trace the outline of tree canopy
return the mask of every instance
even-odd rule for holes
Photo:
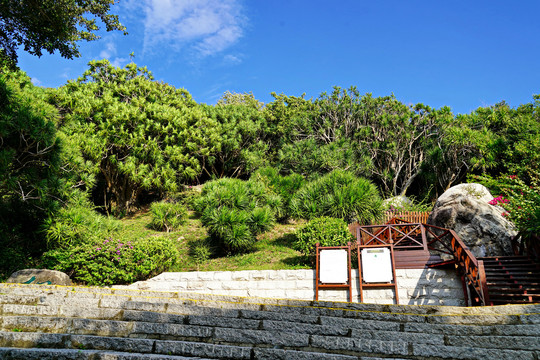
[[[109,13],[111,6],[118,2],[114,0],[0,0],[0,56],[7,58],[13,63],[17,63],[17,50],[22,44],[24,51],[40,57],[44,51],[51,53],[58,50],[62,57],[70,59],[80,56],[77,42],[81,40],[91,41],[100,38],[96,33],[99,29],[96,19],[102,20],[107,31],[118,30],[125,32],[125,27],[120,24],[118,16]]]
[[[195,179],[201,172],[200,158],[216,151],[216,123],[206,116],[187,91],[153,80],[151,73],[146,69],[131,63],[122,68],[113,67],[107,60],[89,62],[90,68],[77,81],[71,82],[59,90],[54,101],[61,110],[63,130],[78,146],[84,159],[91,164],[89,170],[97,176],[103,203],[107,209],[124,213],[132,211],[142,190],[165,191],[176,191],[181,183]]]

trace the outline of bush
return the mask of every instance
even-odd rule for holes
[[[197,266],[197,270],[199,270],[199,266],[210,259],[214,252],[212,246],[212,244],[205,239],[198,239],[189,243],[189,254],[193,259]]]
[[[293,173],[285,176],[280,175],[278,169],[271,167],[266,167],[258,170],[251,176],[251,180],[261,181],[272,191],[280,196],[282,200],[282,205],[276,209],[276,217],[281,221],[285,220],[289,217],[290,211],[290,203],[293,196],[301,187],[305,181],[302,175]]]
[[[64,249],[98,241],[111,235],[120,229],[121,225],[120,221],[112,218],[106,217],[96,212],[92,204],[84,197],[74,198],[67,206],[62,208],[56,213],[48,218],[43,225],[48,249],[54,249],[59,248]]]
[[[276,211],[281,205],[281,198],[265,186],[262,182],[254,180],[246,181],[225,178],[209,182],[204,186],[201,196],[196,202],[196,208],[201,214],[201,222],[207,229],[215,246],[229,253],[238,253],[250,250],[255,244],[257,235],[270,229],[274,224]]]
[[[355,240],[354,236],[349,231],[347,223],[341,219],[326,217],[319,217],[311,220],[303,227],[296,231],[296,235],[297,239],[293,246],[296,250],[300,251],[303,255],[312,260],[314,260],[316,244],[318,243],[322,246],[338,246],[347,245],[348,242],[354,242]]]
[[[290,204],[292,215],[296,218],[312,219],[318,217],[325,216],[339,218],[349,223],[355,221],[368,224],[378,219],[382,216],[382,202],[377,189],[374,184],[368,180],[363,178],[359,178],[348,172],[340,170],[336,170],[313,181],[306,184],[299,189],[293,197]]]
[[[540,234],[540,173],[533,172],[531,171],[528,176],[530,181],[523,180],[516,175],[501,175],[495,179],[487,175],[472,177],[490,189],[493,194],[500,194],[489,202],[492,205],[499,205],[506,211],[501,214],[509,219],[518,229],[519,235],[527,239],[537,239]]]
[[[152,204],[150,209],[151,213],[151,222],[149,226],[153,229],[160,231],[166,231],[175,230],[179,228],[185,222],[187,215],[187,210],[185,206],[177,203],[158,202]]]
[[[110,237],[102,241],[83,244],[71,248],[51,250],[43,255],[43,263],[46,267],[65,272],[75,281],[80,283],[103,286],[118,284],[127,284],[137,281],[146,279],[169,269],[177,263],[179,259],[178,251],[173,240],[159,237],[155,237],[125,242]]]

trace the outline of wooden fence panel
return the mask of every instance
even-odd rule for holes
[[[386,223],[393,218],[397,218],[413,223],[427,223],[428,218],[431,212],[409,211],[387,211],[384,215],[382,223]]]
[[[397,218],[413,223],[419,223],[426,224],[430,213],[431,212],[409,211],[386,211],[381,220],[370,224],[360,224],[357,222],[352,223],[348,225],[350,231],[356,238],[357,234],[357,227],[364,225],[377,225],[384,224],[388,222],[393,218]]]

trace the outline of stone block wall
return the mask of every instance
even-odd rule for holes
[[[187,292],[249,297],[280,298],[299,300],[315,300],[315,270],[248,270],[241,271],[164,273],[147,281],[135,283],[128,287],[136,289]],[[461,283],[454,270],[427,269],[397,269],[396,274],[400,304],[413,305],[441,305],[464,306],[464,297]],[[390,304],[394,302],[393,289],[370,289],[364,291],[364,303]],[[319,300],[326,301],[348,301],[348,294],[346,290],[320,290],[319,295]],[[352,270],[353,291],[353,302],[359,302],[358,270]]]

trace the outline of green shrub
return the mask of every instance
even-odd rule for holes
[[[201,265],[207,261],[211,258],[214,252],[211,243],[206,239],[198,239],[189,243],[189,254],[193,259],[196,265],[198,271],[200,265]]]
[[[488,175],[474,176],[470,177],[486,186],[495,197],[488,203],[494,206],[501,206],[505,211],[501,214],[515,225],[523,241],[538,241],[540,234],[540,173],[535,171],[530,171],[528,175],[528,179],[522,179],[515,174],[507,175],[499,175],[496,179]]]
[[[316,244],[318,243],[322,246],[336,246],[347,245],[348,242],[355,242],[354,236],[349,231],[347,223],[341,219],[326,217],[319,217],[311,220],[303,227],[297,230],[296,235],[297,239],[293,245],[294,248],[299,251],[308,258],[314,259]]]
[[[94,242],[112,235],[122,227],[121,222],[113,218],[106,217],[96,212],[88,200],[84,198],[78,198],[49,217],[45,222],[43,228],[47,242],[48,249],[53,249],[60,248],[65,249],[83,244]]]
[[[196,202],[196,208],[201,214],[201,222],[207,229],[215,246],[229,253],[238,253],[250,250],[255,244],[257,235],[268,230],[274,225],[276,209],[281,206],[281,198],[265,186],[263,182],[254,180],[246,181],[225,178],[209,182],[204,186],[201,196]]]
[[[272,191],[280,196],[282,200],[282,206],[276,206],[276,217],[281,221],[285,220],[289,217],[290,211],[290,203],[293,196],[301,187],[305,181],[302,175],[293,173],[285,176],[280,175],[278,169],[271,167],[265,167],[258,170],[251,176],[251,180],[256,180],[261,181]]]
[[[290,206],[292,215],[296,218],[312,219],[318,217],[325,216],[344,219],[348,223],[355,221],[368,224],[382,216],[382,202],[378,191],[375,185],[366,179],[357,177],[351,173],[340,170],[336,170],[306,184],[299,189],[292,198]]]
[[[158,202],[152,204],[150,209],[151,215],[151,222],[149,226],[153,229],[160,231],[164,231],[177,230],[183,223],[184,225],[187,215],[187,210],[185,206],[177,203]]]
[[[44,266],[67,273],[74,281],[90,285],[102,285],[128,284],[140,280],[144,280],[169,269],[177,263],[179,259],[178,251],[173,240],[166,238],[156,237],[124,242],[110,237],[102,241],[83,244],[70,248],[52,250],[44,254],[43,259]]]

